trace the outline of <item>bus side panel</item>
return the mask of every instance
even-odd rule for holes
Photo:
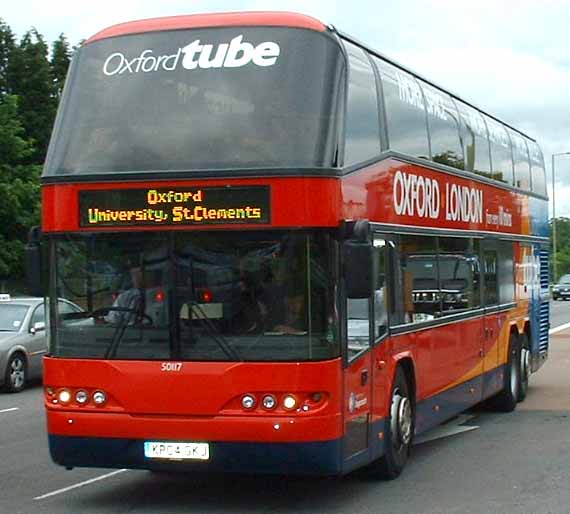
[[[451,322],[445,325],[421,330],[392,337],[392,354],[396,355],[410,352],[415,370],[416,395],[417,405],[416,433],[420,433],[479,402],[482,398],[484,350],[482,343],[482,333],[483,317]],[[385,393],[383,411],[387,415],[390,401],[389,393]],[[488,352],[496,356],[496,343],[489,345]],[[496,364],[492,369],[486,370],[488,375],[498,373]],[[496,357],[491,359],[496,363]]]

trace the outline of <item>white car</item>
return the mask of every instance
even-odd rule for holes
[[[12,298],[5,294],[0,294],[0,387],[9,392],[18,392],[22,390],[28,380],[42,377],[42,359],[47,350],[45,302],[44,298],[32,297]],[[60,314],[66,314],[83,310],[75,304],[61,298],[58,302],[58,309]]]

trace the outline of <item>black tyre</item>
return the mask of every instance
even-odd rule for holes
[[[27,378],[27,365],[25,357],[20,353],[14,353],[8,361],[5,373],[5,383],[4,387],[7,392],[16,393],[22,391],[25,386]]]
[[[385,437],[385,450],[384,455],[370,466],[370,471],[375,477],[387,480],[395,479],[400,475],[406,464],[410,453],[415,426],[415,411],[412,397],[410,393],[410,387],[404,370],[399,366],[395,373],[394,383],[391,394],[391,402],[390,415]]]
[[[502,390],[496,395],[488,400],[488,405],[493,409],[502,412],[510,412],[514,410],[517,404],[521,387],[520,358],[520,348],[517,336],[513,334],[510,338],[509,343],[508,360],[505,368],[504,385]]]
[[[519,366],[520,370],[520,385],[517,398],[519,402],[524,401],[527,395],[531,371],[530,366],[530,351],[529,340],[527,334],[523,334],[522,336],[519,336],[520,356],[520,362]]]

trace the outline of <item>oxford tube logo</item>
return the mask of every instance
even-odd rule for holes
[[[197,39],[169,54],[157,54],[151,49],[146,49],[136,56],[128,56],[119,51],[108,56],[104,62],[102,70],[106,76],[128,75],[141,73],[145,74],[160,71],[171,72],[181,67],[186,70],[230,68],[241,68],[250,64],[261,67],[274,66],[280,54],[280,46],[276,43],[271,41],[263,42],[255,46],[251,43],[243,40],[243,35],[238,35],[229,42],[216,45],[204,43]]]

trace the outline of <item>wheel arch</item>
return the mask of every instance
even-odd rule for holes
[[[395,359],[395,362],[391,382],[391,386],[392,388],[395,379],[397,367],[401,367],[405,375],[408,383],[409,389],[412,399],[412,403],[415,409],[417,398],[417,386],[415,369],[415,365],[411,354],[403,354]]]

